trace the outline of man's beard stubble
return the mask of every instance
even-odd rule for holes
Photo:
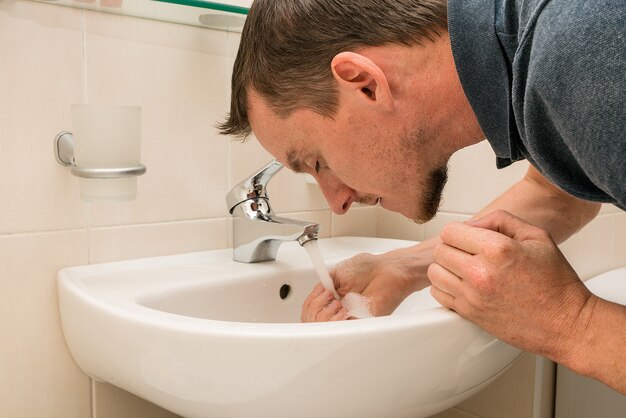
[[[426,177],[422,194],[418,196],[416,204],[419,210],[416,218],[411,220],[419,224],[422,224],[430,220],[436,215],[441,202],[444,188],[448,178],[448,158],[443,163],[429,172]],[[402,138],[402,145],[408,155],[414,155],[416,159],[419,154],[425,151],[425,149],[432,148],[437,146],[434,135],[422,126],[419,126]],[[419,172],[415,174],[419,177]]]
[[[431,171],[427,176],[422,195],[418,199],[417,203],[420,209],[418,218],[413,220],[415,223],[422,224],[430,220],[436,215],[441,202],[444,188],[448,178],[448,170],[447,163]]]

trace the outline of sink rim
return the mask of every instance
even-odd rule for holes
[[[64,268],[58,272],[59,295],[63,293],[61,288],[101,311],[130,320],[164,328],[190,331],[209,334],[221,334],[270,335],[276,333],[298,336],[328,334],[347,334],[370,332],[390,332],[428,325],[439,326],[450,322],[461,321],[476,326],[453,311],[440,306],[416,311],[364,319],[347,321],[306,323],[252,322],[229,321],[201,318],[169,312],[146,306],[146,300],[170,297],[170,292],[193,286],[219,285],[222,281],[255,280],[249,277],[250,272],[257,272],[258,281],[278,272],[304,271],[313,272],[312,264],[302,265],[303,260],[309,260],[306,252],[296,243],[285,243],[281,251],[291,253],[288,262],[279,253],[278,262],[248,264],[231,261],[232,249],[213,250],[167,256],[145,258]],[[129,290],[112,292],[107,296],[108,287],[117,285],[110,277],[119,273],[126,274],[151,270],[160,271],[169,267],[177,269],[184,268],[206,275],[214,274],[209,282],[206,277],[190,277],[174,284],[169,280],[163,280],[167,285],[149,282],[139,285],[128,284]],[[356,249],[353,254],[360,252],[358,242],[365,240],[369,242],[373,238],[345,237],[319,239],[323,251],[325,242],[340,245],[353,245]],[[208,265],[200,264],[210,255],[233,268],[217,273]],[[376,245],[387,244],[396,249],[400,243],[415,245],[415,241],[375,238]],[[331,265],[341,260],[340,256],[326,257],[326,262]],[[372,253],[388,251],[384,249]],[[123,277],[117,280],[127,280]],[[225,261],[224,256],[230,257]]]
[[[94,291],[86,290],[78,278],[69,277],[65,272],[59,272],[59,286],[61,286],[98,310],[131,320],[148,324],[159,327],[213,334],[219,331],[229,334],[238,333],[244,333],[248,335],[259,335],[277,332],[288,335],[295,335],[344,334],[361,333],[367,330],[389,332],[428,325],[437,326],[450,322],[461,321],[474,325],[451,310],[440,306],[417,311],[377,317],[346,321],[303,323],[287,323],[228,321],[202,318],[169,312],[146,306],[143,299],[152,298],[168,298],[167,291],[154,295],[134,295],[133,297],[102,300]],[[429,291],[427,287],[424,291]]]

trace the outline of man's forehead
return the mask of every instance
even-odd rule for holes
[[[254,125],[259,125],[266,121],[272,121],[278,117],[270,108],[267,104],[262,98],[255,94],[250,94],[247,101],[247,113],[248,117],[253,129],[257,126]]]
[[[289,169],[297,173],[304,173],[304,159],[313,153],[307,139],[310,135],[310,126],[312,122],[307,119],[307,109],[297,109],[289,117],[282,117],[275,113],[263,98],[256,94],[250,94],[248,101],[248,114],[252,130],[261,145],[280,162]]]

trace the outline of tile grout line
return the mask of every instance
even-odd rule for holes
[[[5,233],[0,234],[0,239],[4,238],[15,237],[25,237],[39,235],[65,233],[82,232],[86,232],[88,228],[86,226],[84,227],[64,229],[36,230],[32,231],[20,231]]]
[[[81,38],[82,56],[82,99],[84,105],[88,102],[88,98],[87,53],[87,21],[86,12],[83,8],[81,12],[82,40]],[[87,224],[86,228],[87,236],[87,263],[92,264],[92,256],[91,252],[92,246],[92,236],[91,232],[92,226],[92,204],[86,205]],[[93,383],[92,385],[92,391],[93,389]]]
[[[170,226],[176,224],[180,224],[202,222],[223,221],[227,221],[229,218],[226,216],[222,217],[210,218],[199,218],[176,220],[163,221],[149,222],[138,223],[120,224],[115,224],[98,226],[94,226],[90,227],[91,230],[96,231],[119,228],[145,227],[164,226]]]
[[[91,417],[93,418],[97,418],[96,407],[96,399],[95,395],[96,393],[95,386],[95,382],[93,378],[90,378],[91,401]]]

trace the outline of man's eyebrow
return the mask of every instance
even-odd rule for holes
[[[298,157],[298,152],[293,149],[291,149],[286,152],[287,158],[287,167],[296,173],[303,173],[300,161]]]

